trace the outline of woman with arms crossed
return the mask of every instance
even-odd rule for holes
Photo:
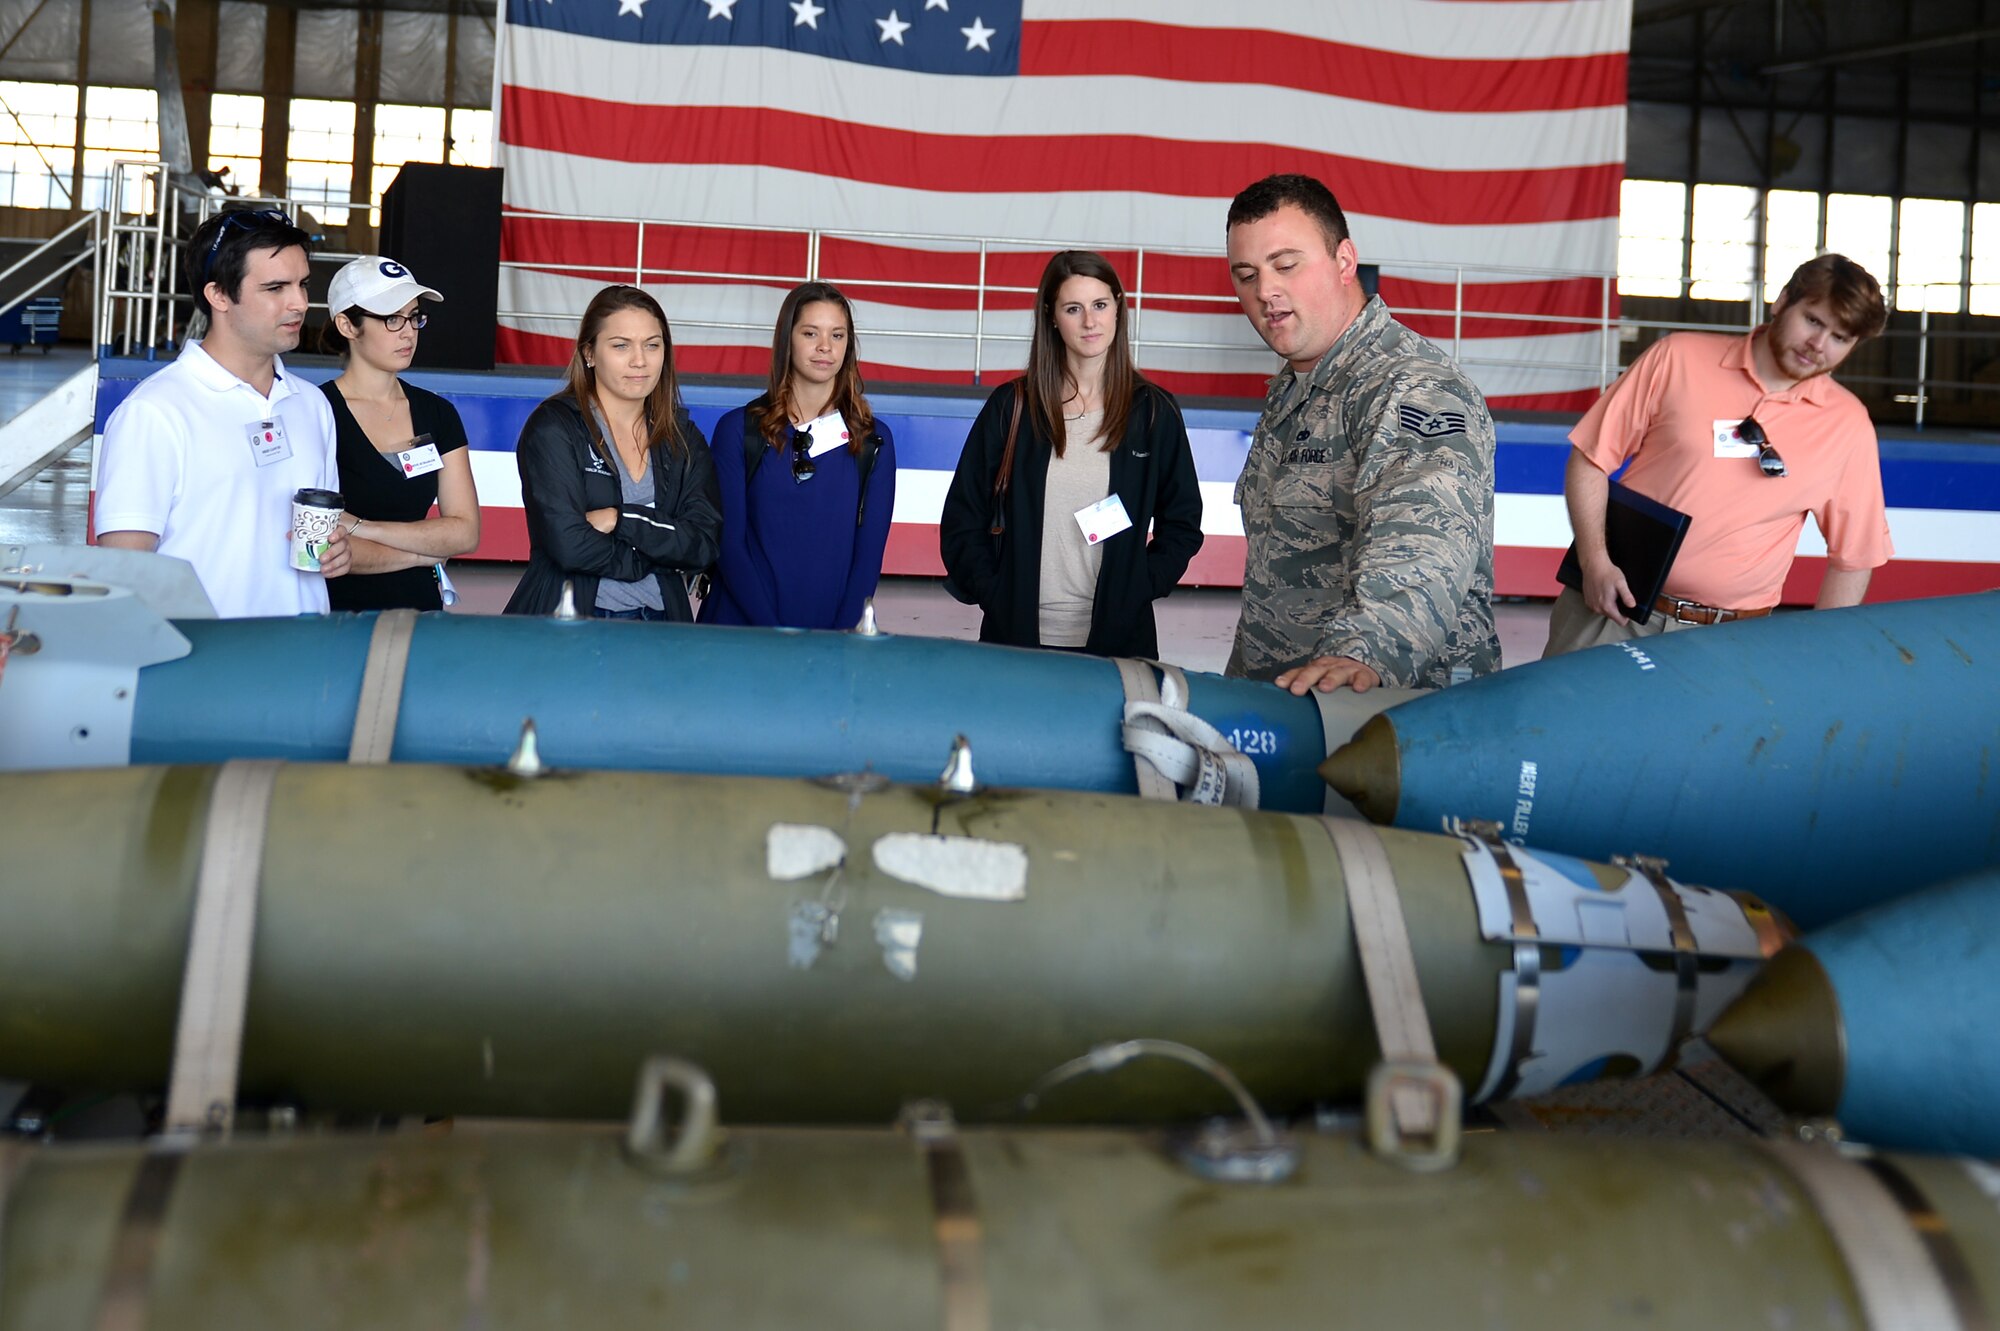
[[[1040,280],[1026,374],[993,392],[971,430],[946,497],[940,524],[941,553],[957,594],[984,609],[981,640],[1082,650],[1096,655],[1153,657],[1159,652],[1152,602],[1169,594],[1202,543],[1200,494],[1192,452],[1177,402],[1136,370],[1127,339],[1124,290],[1111,264],[1095,252],[1067,251],[1053,256]]]
[[[789,292],[777,318],[768,391],[719,420],[712,443],[723,510],[722,546],[711,593],[700,609],[703,623],[834,629],[852,628],[877,587],[894,504],[895,458],[891,433],[874,416],[863,391],[850,303],[834,286],[812,281]]]
[[[684,580],[715,561],[721,520],[711,453],[681,406],[672,365],[670,333],[664,313],[650,294],[621,284],[600,290],[584,311],[565,389],[539,404],[524,425],[516,450],[530,543],[530,563],[506,608],[507,613],[544,615],[558,606],[563,581],[572,581],[578,611],[601,618],[690,621],[692,615]]]
[[[480,540],[480,513],[463,424],[450,401],[397,377],[409,366],[426,319],[421,301],[442,301],[438,292],[422,286],[404,266],[381,256],[363,256],[339,269],[328,288],[330,317],[322,341],[344,357],[342,373],[321,387],[334,415],[338,467],[346,511],[341,523],[351,538],[384,547],[383,571],[331,579],[327,584],[331,610],[442,609],[443,560],[472,551]]]

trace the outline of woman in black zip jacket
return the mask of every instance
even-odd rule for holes
[[[510,614],[545,614],[557,607],[563,581],[572,581],[578,611],[601,618],[691,621],[686,579],[714,562],[719,548],[721,512],[712,456],[679,402],[667,319],[654,298],[634,286],[610,286],[596,294],[584,313],[564,392],[549,397],[530,414],[516,447],[530,546],[530,562],[505,610]]]
[[[945,500],[940,523],[941,553],[954,595],[983,609],[981,640],[1020,646],[1049,646],[1108,656],[1157,656],[1153,601],[1169,594],[1202,544],[1199,481],[1182,417],[1174,397],[1148,382],[1131,361],[1122,284],[1109,262],[1095,253],[1068,250],[1051,258],[1038,288],[1027,372],[993,392],[971,429]],[[1003,463],[1010,428],[1014,438],[1011,465]]]

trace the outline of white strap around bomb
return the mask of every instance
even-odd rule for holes
[[[253,939],[269,813],[275,781],[283,763],[275,760],[237,760],[223,765],[215,778],[205,825],[168,1091],[164,1129],[169,1133],[227,1132],[233,1122]]]
[[[1162,700],[1154,671],[1148,662],[1132,658],[1117,658],[1113,661],[1119,672],[1127,707],[1134,703],[1158,703]],[[1135,766],[1139,796],[1144,799],[1173,802],[1179,799],[1174,783],[1149,761],[1135,755]]]
[[[1371,1072],[1368,1088],[1368,1137],[1374,1151],[1415,1169],[1448,1167],[1456,1158],[1461,1125],[1462,1087],[1453,1071],[1439,1063],[1394,873],[1377,829],[1356,819],[1321,818],[1340,861],[1357,950],[1383,1061]]]
[[[1161,775],[1185,792],[1181,799],[1188,803],[1256,809],[1260,796],[1259,776],[1253,762],[1233,747],[1223,735],[1205,720],[1161,703],[1127,702],[1122,744],[1143,765],[1149,764]]]
[[[1898,1166],[1886,1159],[1851,1160],[1828,1148],[1766,1139],[1757,1144],[1777,1159],[1808,1195],[1848,1269],[1868,1331],[1917,1331],[1921,1328],[1951,1331],[1983,1325],[1962,1254],[1947,1231],[1941,1231],[1920,1192]]]
[[[379,613],[373,626],[352,733],[349,763],[384,763],[390,760],[413,636],[416,610],[400,607]]]
[[[1184,672],[1179,667],[1153,661],[1119,657],[1116,661],[1126,697],[1122,733],[1124,748],[1133,755],[1139,791],[1143,798],[1256,809],[1260,796],[1259,778],[1254,763],[1236,749],[1218,729],[1186,710],[1190,695]],[[1159,670],[1159,685],[1154,685],[1154,669]]]

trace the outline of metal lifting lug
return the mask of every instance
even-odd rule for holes
[[[564,579],[557,606],[550,614],[550,618],[559,621],[568,622],[581,621],[587,617],[578,610],[573,582],[569,579]]]
[[[1445,819],[1444,829],[1448,834],[1491,845],[1504,844],[1503,826],[1496,821],[1479,819],[1468,819],[1454,817]]]
[[[980,788],[974,774],[969,742],[965,735],[959,734],[954,739],[946,767],[941,774],[937,783],[940,788],[949,793],[961,795],[971,795]]]
[[[537,729],[531,716],[523,720],[517,745],[506,763],[506,770],[514,776],[531,779],[545,775],[550,770],[540,758]]]
[[[872,637],[888,636],[879,627],[872,597],[865,599],[860,618],[851,631],[855,636]]]
[[[700,1067],[679,1058],[653,1055],[641,1067],[625,1144],[628,1158],[649,1172],[678,1177],[698,1176],[718,1169],[727,1163],[718,1157],[723,1135],[718,1126],[717,1094],[712,1080]],[[662,1107],[667,1090],[678,1091],[683,1104],[679,1132],[669,1141]]]

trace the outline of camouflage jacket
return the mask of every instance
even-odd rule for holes
[[[1287,367],[1273,380],[1236,490],[1248,546],[1242,609],[1228,673],[1264,679],[1319,655],[1349,657],[1372,666],[1388,686],[1436,687],[1500,668],[1500,653],[1492,609],[1495,431],[1483,397],[1444,353],[1394,320],[1379,298],[1373,298],[1306,377]]]

